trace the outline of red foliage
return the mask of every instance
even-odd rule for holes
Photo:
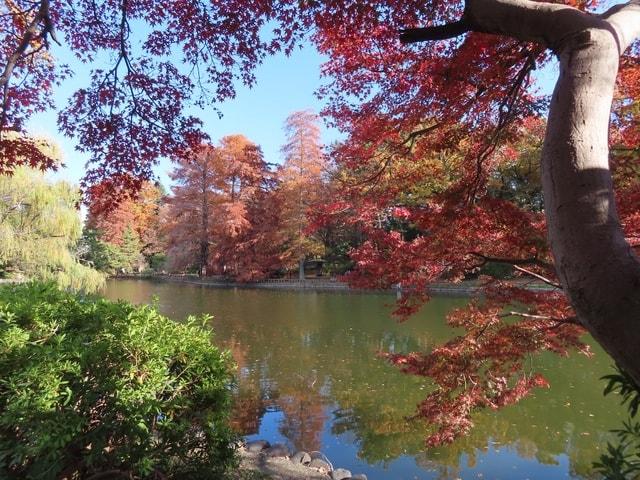
[[[520,205],[491,189],[491,182],[503,181],[504,168],[524,155],[518,140],[525,133],[534,137],[542,133],[540,117],[548,100],[536,95],[530,72],[547,61],[549,55],[540,47],[497,36],[473,33],[455,39],[404,47],[397,43],[398,28],[443,24],[461,18],[461,2],[427,2],[377,3],[340,4],[350,19],[337,25],[330,18],[320,19],[314,40],[330,59],[323,70],[333,79],[321,92],[331,100],[325,112],[349,138],[333,151],[337,164],[353,176],[342,188],[343,203],[327,205],[317,226],[330,224],[348,210],[351,224],[363,230],[366,241],[351,252],[358,269],[347,277],[354,286],[380,288],[401,284],[403,295],[395,312],[404,319],[428,300],[428,285],[437,280],[457,281],[475,277],[486,264],[515,265],[514,280],[506,283],[481,278],[483,299],[449,315],[449,324],[464,330],[460,336],[428,352],[385,355],[406,372],[430,377],[437,387],[418,408],[418,414],[437,427],[428,440],[429,445],[449,442],[472,427],[471,412],[477,408],[498,408],[518,401],[533,388],[547,385],[539,374],[523,372],[523,358],[547,350],[564,356],[572,350],[589,353],[580,339],[584,332],[559,287],[547,241],[543,214],[534,208]],[[612,136],[621,146],[618,157],[619,179],[629,185],[619,190],[621,216],[630,240],[638,237],[639,206],[637,131],[637,48],[624,60],[620,78],[619,99]],[[538,293],[523,287],[532,281],[550,288]],[[597,2],[564,2],[580,8],[593,8]]]
[[[260,148],[242,135],[233,135],[222,138],[219,147],[201,146],[192,150],[180,160],[171,178],[177,183],[172,189],[173,195],[167,199],[168,204],[162,214],[164,229],[167,239],[172,269],[180,270],[196,265],[202,273],[226,275],[240,281],[248,281],[263,278],[279,266],[279,208],[276,198],[271,194],[274,186],[274,177],[263,157]]]
[[[184,112],[191,105],[203,107],[235,96],[235,81],[251,84],[255,81],[253,69],[265,56],[278,50],[290,51],[302,34],[295,16],[296,6],[283,2],[277,5],[265,0],[253,1],[250,6],[238,1],[218,2],[194,2],[175,0],[164,2],[107,0],[99,2],[84,0],[64,2],[14,0],[3,3],[0,20],[0,141],[5,142],[3,132],[7,130],[23,131],[25,121],[32,113],[52,107],[52,89],[71,72],[64,66],[57,66],[48,49],[50,42],[64,42],[81,61],[91,65],[91,83],[75,93],[60,114],[59,123],[63,133],[78,139],[79,149],[91,154],[90,166],[83,183],[87,187],[113,176],[132,175],[141,179],[150,179],[154,165],[160,157],[179,155],[184,149],[201,143],[206,137],[200,130],[200,122]],[[6,170],[17,161],[3,143],[2,170]],[[39,165],[48,166],[45,161],[36,161]],[[263,38],[264,33],[270,33],[268,41]]]
[[[6,135],[0,135],[0,167],[0,174],[11,174],[17,166],[23,165],[42,170],[56,170],[58,166],[57,160],[46,155],[34,140],[24,137],[11,138]]]
[[[137,193],[132,195],[130,189],[126,190],[120,195],[116,195],[119,199],[118,203],[113,202],[115,182],[105,181],[93,186],[89,192],[89,206],[86,224],[88,228],[97,230],[101,240],[116,245],[122,245],[123,238],[127,229],[133,230],[142,244],[142,252],[146,257],[161,251],[162,243],[159,237],[159,212],[162,194],[157,186],[149,182],[143,182],[140,187],[136,187]]]
[[[219,246],[210,266],[243,278],[257,278],[273,257],[261,258],[255,266],[242,263],[275,242],[267,226],[276,207],[268,194],[271,177],[257,147],[230,138],[207,156],[217,170],[211,182],[203,184],[204,202],[187,180],[203,156],[199,146],[206,140],[198,120],[184,113],[191,103],[199,106],[234,97],[234,81],[254,82],[252,70],[269,52],[290,50],[309,28],[319,51],[330,58],[322,70],[330,80],[319,92],[330,101],[324,115],[349,138],[333,152],[339,168],[347,172],[340,200],[317,210],[330,217],[313,220],[318,225],[329,225],[337,218],[361,232],[366,241],[352,252],[359,269],[349,278],[355,285],[380,287],[401,284],[406,292],[397,311],[405,317],[427,300],[427,285],[442,278],[455,282],[476,274],[487,262],[516,265],[516,276],[556,284],[542,214],[491,191],[491,182],[500,176],[502,167],[522,154],[516,139],[539,124],[548,99],[536,95],[531,72],[549,60],[545,48],[496,35],[469,33],[465,37],[408,47],[397,42],[399,28],[447,23],[459,19],[465,3],[439,0],[294,2],[290,1],[218,2],[81,0],[55,3],[12,0],[0,16],[0,85],[3,89],[0,128],[0,172],[23,162],[46,168],[52,164],[22,141],[8,141],[4,131],[21,131],[28,115],[50,106],[52,87],[66,75],[65,67],[56,68],[45,47],[54,37],[54,25],[81,61],[108,58],[107,67],[93,70],[90,85],[76,93],[59,117],[62,131],[79,139],[80,149],[91,153],[91,166],[84,181],[94,196],[109,200],[108,194],[136,188],[151,175],[151,166],[162,156],[179,157],[178,184],[166,222],[183,252],[194,253],[184,242],[192,239],[202,255],[214,239]],[[451,315],[450,321],[466,333],[427,355],[410,354],[389,357],[409,372],[433,377],[439,388],[419,407],[419,413],[441,427],[430,443],[449,441],[469,428],[472,408],[502,406],[518,400],[532,388],[545,384],[539,376],[520,373],[523,355],[548,350],[565,355],[572,348],[584,349],[578,339],[582,332],[560,291],[538,293],[492,281],[484,287],[485,300]],[[631,242],[640,239],[638,168],[638,45],[624,56],[611,135],[621,220]],[[224,222],[215,236],[203,216],[209,205]],[[130,33],[136,21],[150,25],[136,46]],[[587,10],[602,2],[595,0],[554,1]],[[515,309],[515,319],[502,316]]]

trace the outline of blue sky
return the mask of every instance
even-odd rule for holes
[[[216,112],[194,109],[190,112],[204,121],[205,129],[214,142],[228,134],[241,133],[262,147],[266,160],[270,162],[281,162],[280,147],[285,141],[283,126],[286,117],[292,112],[305,109],[320,110],[324,104],[313,95],[321,84],[320,67],[324,60],[312,46],[307,46],[288,57],[282,54],[268,58],[256,71],[257,84],[250,89],[242,85],[237,85],[237,97],[218,105],[224,116],[219,119]],[[51,137],[61,146],[65,168],[50,174],[51,178],[78,183],[83,174],[88,157],[75,151],[75,140],[64,137],[57,130],[55,112],[50,111],[35,115],[28,124],[28,130],[34,135]],[[76,75],[56,90],[54,100],[58,108],[64,106],[68,98],[77,88],[88,84],[88,68],[75,60],[67,50],[59,47],[53,52],[62,62],[70,64]],[[543,93],[550,93],[557,74],[555,64],[536,73]],[[171,169],[170,161],[162,161],[155,170],[156,175],[167,188],[171,185],[167,174]],[[338,132],[322,126],[322,140],[325,145],[340,138]]]
[[[262,147],[267,161],[281,162],[280,147],[286,141],[283,127],[286,117],[294,111],[308,109],[319,111],[323,105],[313,94],[321,84],[320,67],[323,59],[311,46],[295,51],[289,58],[282,54],[270,57],[256,71],[257,83],[250,89],[242,85],[237,85],[237,97],[218,105],[224,116],[220,120],[216,112],[196,109],[190,111],[204,121],[206,131],[214,142],[228,134],[241,133]],[[88,157],[75,151],[75,140],[63,137],[56,129],[56,112],[50,111],[35,115],[28,124],[29,133],[52,138],[61,146],[66,167],[49,175],[53,178],[78,183],[84,172],[84,167]],[[53,52],[61,61],[70,64],[76,75],[56,90],[54,100],[58,108],[64,106],[70,95],[79,87],[88,84],[87,67],[74,60],[66,50],[59,48]],[[154,171],[166,187],[171,185],[166,173],[171,170],[170,161],[163,161]],[[322,140],[326,145],[339,138],[338,132],[326,128],[322,124]]]

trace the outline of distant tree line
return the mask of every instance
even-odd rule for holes
[[[388,270],[372,273],[371,268],[385,266],[384,256],[390,239],[397,238],[406,243],[429,234],[427,228],[412,220],[416,210],[423,208],[460,180],[456,168],[465,158],[465,142],[445,152],[426,153],[420,157],[405,157],[392,150],[381,149],[376,159],[355,169],[343,164],[333,164],[321,145],[317,116],[308,110],[290,114],[285,123],[286,143],[282,148],[283,164],[268,163],[259,145],[240,134],[225,136],[215,145],[203,144],[191,149],[178,158],[171,174],[173,185],[168,193],[157,183],[145,182],[135,198],[114,190],[114,184],[108,180],[92,187],[83,238],[83,261],[101,271],[109,273],[176,272],[223,276],[238,281],[251,281],[276,276],[303,277],[311,272],[332,275],[349,273],[353,284],[371,287],[376,281],[386,285]],[[540,151],[543,122],[532,119],[520,138],[498,152],[502,164],[489,180],[487,189],[491,197],[516,202],[525,210],[537,214],[542,207],[539,169],[532,166]],[[503,278],[514,270],[509,265],[487,262],[470,275],[486,274]],[[334,151],[345,148],[340,144],[331,146]],[[112,200],[115,196],[122,198],[115,206]],[[393,162],[381,162],[386,158],[393,158]]]
[[[283,163],[279,165],[267,162],[260,147],[241,134],[225,136],[216,145],[204,144],[192,148],[179,158],[171,175],[174,184],[168,194],[157,184],[146,182],[135,197],[124,196],[115,207],[111,201],[115,193],[109,180],[92,188],[83,238],[86,262],[102,272],[114,273],[151,271],[189,272],[201,275],[222,275],[238,281],[249,281],[274,276],[291,275],[304,276],[306,262],[313,259],[316,267],[326,264],[325,272],[340,273],[348,267],[348,252],[352,245],[345,245],[340,238],[343,233],[312,225],[313,210],[329,197],[336,176],[327,159],[321,143],[317,115],[307,110],[290,114],[285,123],[287,142],[282,148]]]

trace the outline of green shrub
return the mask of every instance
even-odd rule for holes
[[[163,317],[153,307],[135,307],[128,303],[89,299],[61,292],[54,285],[35,284],[0,287],[0,478],[40,479],[105,477],[104,473],[112,471],[108,478],[220,478],[227,469],[235,465],[234,436],[227,423],[230,399],[230,357],[211,345],[211,332],[203,326],[206,319],[191,318],[181,325]]]
[[[640,408],[640,388],[628,374],[616,366],[617,373],[602,377],[608,382],[604,392],[605,396],[611,393],[617,393],[621,398],[621,403],[627,406],[630,415],[628,420],[624,422],[622,428],[611,431],[619,438],[617,444],[607,443],[607,453],[600,456],[600,461],[593,463],[596,470],[609,480],[623,480],[640,478],[640,423],[635,418]]]

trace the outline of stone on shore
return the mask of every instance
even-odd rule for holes
[[[330,472],[331,468],[330,464],[326,462],[326,461],[319,458],[315,458],[309,463],[308,467],[311,468],[324,472]]]
[[[343,480],[352,478],[351,472],[348,470],[341,468],[337,468],[339,469],[336,469],[331,472],[331,476],[332,480]]]
[[[292,462],[297,464],[308,465],[312,460],[311,456],[306,452],[302,451],[299,451],[292,456],[291,459]]]
[[[284,457],[290,457],[291,453],[289,449],[286,445],[282,444],[275,444],[262,451],[266,456],[271,458]]]
[[[270,443],[268,441],[262,440],[256,440],[258,441],[253,441],[248,443],[245,447],[247,451],[255,453],[260,452],[270,447]]]

